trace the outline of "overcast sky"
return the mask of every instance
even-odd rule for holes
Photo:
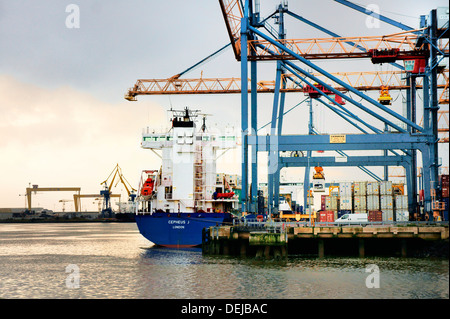
[[[137,102],[124,101],[123,94],[140,78],[167,78],[184,70],[224,45],[229,41],[219,5],[217,0],[173,1],[135,0],[122,1],[0,0],[0,196],[0,207],[25,207],[25,189],[30,183],[45,187],[70,186],[81,187],[83,193],[99,193],[101,185],[118,162],[125,176],[137,189],[141,170],[159,168],[159,159],[149,151],[140,149],[141,130],[147,126],[158,128],[166,126],[166,112],[170,107],[179,108],[190,106],[212,115],[209,120],[211,125],[240,127],[240,95],[140,96]],[[343,36],[383,35],[398,32],[398,28],[382,23],[379,28],[366,28],[366,16],[331,0],[299,1],[290,0],[288,5],[290,10]],[[448,5],[446,0],[418,1],[358,0],[363,5],[377,4],[383,14],[412,27],[419,27],[419,16],[428,14],[435,7]],[[212,77],[240,77],[240,65],[234,58],[232,51],[228,51],[186,75],[185,78]],[[321,132],[354,132],[351,128],[315,103],[315,124]],[[317,61],[317,64],[331,72],[380,70],[368,61]],[[303,106],[291,112],[285,123],[285,134],[307,134],[307,107]],[[287,38],[328,37],[319,31],[286,17]],[[62,207],[59,199],[72,199],[72,193],[42,194],[33,197],[33,205],[58,210]],[[231,152],[219,160],[218,168],[228,173],[240,173],[239,154]],[[266,123],[271,117],[272,95],[264,95],[259,98],[259,127]],[[370,179],[355,168],[332,170],[328,170],[330,178],[349,180],[353,176]],[[70,13],[65,8],[74,3],[80,10],[79,28],[67,28],[66,21]],[[274,80],[275,64],[271,62],[259,63],[259,80]],[[261,0],[261,16],[266,16],[272,12],[279,1]],[[293,106],[304,98],[303,94],[287,94],[286,109]],[[392,108],[401,113],[401,92],[392,92],[396,101]],[[92,209],[92,201],[87,200],[82,207]],[[448,153],[442,154],[443,162],[448,164]],[[124,188],[118,185],[116,192],[122,192]],[[70,202],[66,209],[74,206]],[[381,174],[382,170],[373,170]]]

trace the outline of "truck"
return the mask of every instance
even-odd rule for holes
[[[345,214],[333,222],[336,224],[343,225],[349,224],[350,225],[358,224],[359,225],[366,225],[368,222],[368,214],[366,213],[359,213],[355,214]]]

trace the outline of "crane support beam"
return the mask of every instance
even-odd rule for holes
[[[258,151],[267,151],[277,148],[278,151],[318,151],[355,150],[391,150],[416,149],[423,150],[424,145],[428,145],[433,142],[433,136],[421,134],[413,135],[406,133],[391,133],[387,134],[355,134],[319,135],[292,135],[270,136],[248,136],[248,145],[258,145]]]
[[[279,157],[279,164],[283,167],[296,167],[317,166],[322,166],[320,167],[329,166],[334,167],[357,166],[383,166],[387,165],[392,166],[401,166],[403,167],[409,164],[409,156],[348,156],[345,161],[339,161],[334,157],[322,157]]]

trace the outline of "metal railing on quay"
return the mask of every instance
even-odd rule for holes
[[[288,222],[269,220],[246,219],[240,220],[233,220],[233,228],[243,231],[255,231],[278,232],[284,232],[287,228],[296,227],[331,227],[370,226],[370,227],[377,226],[383,227],[390,226],[406,227],[411,226],[449,226],[449,221],[388,221],[366,222],[342,222],[338,223],[332,222],[315,222],[310,225],[309,221],[302,221]]]

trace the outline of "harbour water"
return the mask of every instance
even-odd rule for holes
[[[290,256],[282,261],[216,256],[203,256],[200,248],[190,249],[177,249],[157,248],[140,235],[134,223],[35,223],[0,224],[0,299],[219,299],[370,299],[374,298],[389,299],[449,299],[449,259],[382,257],[361,258],[355,257],[333,257],[319,258],[312,256]]]

